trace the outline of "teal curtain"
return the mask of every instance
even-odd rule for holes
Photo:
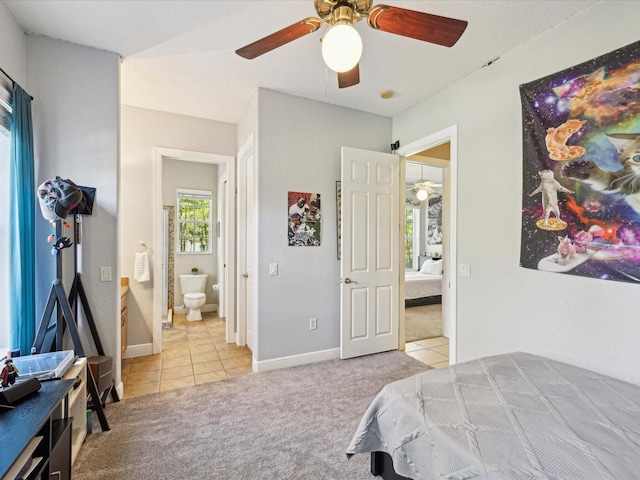
[[[35,208],[36,196],[34,180],[33,133],[31,110],[31,97],[18,85],[14,83],[11,120],[10,189],[10,202],[9,220],[10,230],[9,241],[10,257],[9,270],[11,280],[9,294],[9,314],[12,336],[11,349],[20,349],[22,355],[29,355],[35,338],[36,319],[35,314]]]

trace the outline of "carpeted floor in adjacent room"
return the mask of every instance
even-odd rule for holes
[[[99,432],[99,426],[89,435],[74,465],[73,480],[119,479],[123,480],[158,479],[280,480],[291,479],[371,480],[369,455],[357,455],[348,460],[344,452],[369,404],[384,385],[431,368],[401,352],[395,351],[346,360],[333,360],[297,367],[247,375],[181,389],[129,398],[107,406],[105,411],[112,429],[108,432]]]
[[[432,305],[425,305],[405,308],[405,341],[409,342],[443,336],[442,321],[442,304],[434,304]]]

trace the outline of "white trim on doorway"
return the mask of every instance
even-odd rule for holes
[[[162,209],[163,205],[162,196],[162,162],[164,158],[175,160],[226,165],[228,192],[235,192],[235,157],[224,155],[160,147],[153,147],[153,197],[152,201],[153,209],[153,252],[162,252]],[[156,354],[162,352],[162,288],[162,268],[153,268],[153,286],[152,352]],[[228,228],[225,240],[227,244],[227,268],[231,279],[235,274],[235,228]],[[235,282],[227,282],[227,296],[226,321],[233,325],[235,321]],[[229,225],[235,225],[235,195],[229,193],[227,201],[227,220]]]
[[[457,205],[457,125],[454,125],[427,136],[398,149],[396,153],[404,157],[409,156],[445,143],[450,141],[449,192],[449,217],[448,248],[444,255],[447,267],[447,271],[444,278],[448,285],[443,285],[443,290],[446,288],[448,295],[442,297],[446,304],[442,307],[448,309],[449,360],[450,364],[456,363],[457,355],[456,341],[457,335]],[[402,171],[404,176],[404,167]]]
[[[255,209],[254,175],[255,167],[254,162],[255,154],[253,133],[241,147],[237,154],[237,216],[236,232],[237,244],[237,267],[238,271],[236,287],[236,330],[235,334],[236,342],[239,346],[248,346],[256,357],[255,345],[253,343],[253,337],[255,318],[254,306],[255,302],[253,288],[255,284],[253,267],[254,263],[254,233],[256,229],[254,213]]]

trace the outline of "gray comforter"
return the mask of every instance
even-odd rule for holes
[[[570,365],[526,353],[510,353],[476,360],[422,373],[387,385],[373,401],[363,418],[347,450],[348,455],[382,450],[393,456],[395,472],[413,479],[475,479],[508,480],[543,479],[566,480],[640,479],[640,387]]]

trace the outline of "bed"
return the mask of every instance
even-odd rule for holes
[[[414,479],[557,480],[640,479],[640,387],[580,368],[528,353],[511,353],[480,359],[422,373],[387,385],[373,401],[361,421],[347,450],[347,456],[372,452],[372,474],[382,475],[385,480],[408,478]]]
[[[412,306],[441,303],[442,287],[442,259],[427,259],[422,265],[419,271],[405,271],[405,306]]]

